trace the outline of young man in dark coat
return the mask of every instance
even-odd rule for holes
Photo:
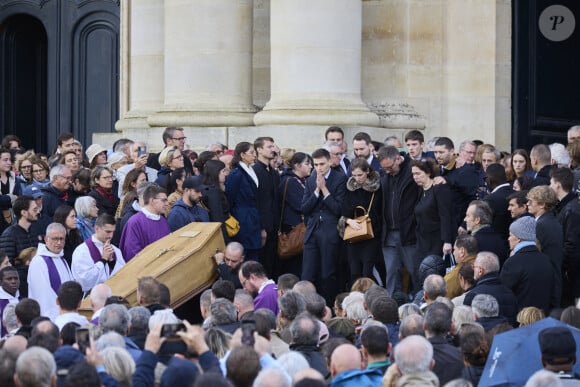
[[[328,305],[333,305],[334,299],[338,292],[337,273],[338,251],[341,244],[337,229],[337,224],[342,212],[342,206],[346,192],[346,177],[343,173],[330,169],[330,153],[324,149],[318,149],[312,153],[314,165],[314,170],[307,180],[302,203],[301,209],[305,216],[306,230],[303,257],[302,279],[315,283],[320,290],[320,294],[324,296]]]
[[[258,195],[257,205],[261,226],[261,231],[262,239],[264,244],[259,253],[260,260],[269,276],[275,277],[279,274],[276,272],[277,250],[277,237],[279,225],[280,213],[280,201],[278,188],[280,184],[280,175],[277,170],[271,167],[270,163],[276,156],[274,140],[270,137],[258,137],[254,142],[254,147],[257,153],[257,160],[252,167],[255,172],[259,182],[257,191]]]
[[[511,223],[509,242],[512,254],[504,264],[500,277],[502,283],[513,291],[518,300],[519,309],[532,306],[542,309],[547,315],[551,308],[552,292],[554,288],[554,281],[553,268],[548,257],[539,251],[535,245],[536,237],[536,221],[530,217],[523,217]]]
[[[556,194],[559,201],[555,209],[556,216],[562,226],[564,241],[564,252],[562,266],[562,271],[563,277],[562,305],[572,305],[575,297],[580,297],[580,202],[575,194],[572,190],[574,182],[574,173],[568,168],[559,168],[551,171],[551,180],[550,187]]]
[[[540,185],[532,188],[527,194],[528,202],[528,212],[534,216],[536,220],[536,226],[535,233],[542,253],[549,257],[549,260],[552,265],[554,276],[554,288],[552,292],[552,296],[551,307],[559,307],[560,303],[562,287],[562,263],[564,251],[563,246],[564,241],[562,227],[558,221],[553,211],[558,203],[557,197],[553,190],[547,185]]]
[[[7,228],[0,237],[0,248],[8,257],[12,265],[14,265],[14,260],[20,253],[24,249],[30,247],[36,247],[39,242],[38,235],[31,230],[31,225],[38,220],[40,210],[35,200],[30,196],[20,196],[15,201],[13,205],[13,210],[18,222]]]
[[[557,166],[551,165],[551,153],[550,149],[548,145],[542,144],[537,144],[531,149],[530,154],[530,162],[533,169],[536,173],[534,177],[534,181],[532,183],[533,187],[550,184],[550,171]]]

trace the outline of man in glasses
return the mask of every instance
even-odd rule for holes
[[[132,216],[125,225],[122,232],[119,246],[121,250],[126,262],[128,262],[144,248],[150,244],[170,234],[170,227],[164,216],[168,203],[167,195],[164,189],[155,184],[146,188],[143,194],[143,201],[144,205],[139,213]]]
[[[69,204],[69,190],[72,184],[72,171],[66,166],[58,164],[50,169],[50,183],[44,187],[41,188],[43,200],[42,203],[42,213],[52,219],[56,208],[63,204]]]
[[[66,235],[66,231],[63,225],[56,223],[51,223],[46,229],[45,243],[39,243],[37,253],[30,263],[27,280],[28,282],[28,297],[34,299],[39,303],[41,310],[41,315],[49,317],[53,322],[59,314],[59,309],[56,301],[59,288],[62,283],[74,280],[71,270],[63,256],[63,251]]]
[[[187,138],[184,133],[184,129],[179,127],[167,127],[164,131],[162,137],[164,144],[164,148],[172,146],[176,146],[179,150],[183,152]],[[159,153],[153,153],[149,155],[147,162],[147,166],[154,169],[159,170],[162,168],[159,162]],[[191,161],[188,157],[184,157],[184,167],[186,171],[189,175],[193,174],[193,167]]]

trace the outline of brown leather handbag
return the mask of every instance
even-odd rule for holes
[[[295,226],[287,233],[280,232],[281,228],[285,205],[286,192],[288,185],[289,179],[287,179],[284,187],[282,205],[278,236],[278,255],[281,259],[285,259],[299,255],[303,252],[304,242],[306,227],[303,220]]]
[[[374,197],[374,191],[369,204],[368,210],[361,206],[357,206],[354,211],[354,219],[361,223],[361,229],[357,230],[353,229],[350,225],[346,224],[344,232],[343,240],[347,241],[350,243],[355,243],[374,238],[374,234],[370,217],[368,213],[370,211]],[[357,209],[361,209],[363,214],[357,217]]]

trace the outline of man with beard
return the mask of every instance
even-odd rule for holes
[[[276,315],[278,314],[277,291],[275,282],[267,277],[264,267],[258,262],[252,261],[243,263],[238,273],[240,281],[244,289],[254,296],[254,310],[261,308],[266,308],[271,310]]]
[[[228,244],[224,252],[217,252],[213,257],[217,265],[217,270],[220,277],[223,280],[231,281],[237,289],[242,288],[238,273],[241,265],[244,260],[244,248],[240,243],[233,241]]]
[[[258,179],[257,198],[257,205],[261,227],[262,247],[259,253],[259,259],[269,275],[275,275],[275,266],[277,254],[277,236],[279,224],[280,210],[279,188],[280,182],[280,175],[276,169],[270,166],[271,162],[276,156],[276,148],[273,138],[269,137],[258,137],[254,142],[254,147],[257,153],[257,160],[252,167]]]
[[[354,153],[357,158],[362,158],[366,160],[374,171],[378,172],[381,176],[385,173],[380,164],[378,159],[374,156],[373,151],[374,149],[370,135],[364,132],[358,132],[353,138],[353,149]]]
[[[18,304],[21,298],[19,294],[19,290],[20,282],[18,272],[14,267],[6,267],[0,270],[0,320],[6,306],[9,304]],[[0,337],[4,336],[8,333],[3,325],[1,327]]]
[[[31,225],[38,220],[40,210],[38,205],[32,196],[20,196],[15,201],[13,205],[13,211],[17,219],[17,223],[12,225],[5,230],[0,237],[0,247],[8,257],[11,263],[14,264],[14,260],[23,249],[30,247],[36,247],[39,242],[37,234],[30,230]]]
[[[185,147],[185,143],[187,138],[184,134],[184,129],[180,127],[166,127],[162,135],[162,139],[164,143],[164,148],[175,146],[183,153]],[[146,166],[156,170],[160,170],[161,166],[159,162],[159,157],[160,153],[149,153]],[[184,157],[183,161],[184,163],[184,168],[188,175],[193,175],[193,167],[191,161],[188,157]]]
[[[202,193],[204,186],[201,182],[201,176],[191,176],[186,178],[182,185],[183,193],[182,198],[176,201],[168,216],[168,221],[171,231],[173,232],[184,226],[193,222],[209,222],[209,215],[206,209],[199,205],[202,197]]]

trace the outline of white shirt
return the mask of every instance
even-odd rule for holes
[[[103,283],[122,268],[125,264],[121,251],[116,246],[112,246],[117,257],[112,273],[108,264],[106,265],[102,262],[95,263],[91,257],[90,252],[86,243],[81,243],[74,251],[72,257],[72,273],[75,280],[80,283],[84,292],[88,291],[98,284]],[[93,235],[91,239],[102,255],[104,244]]]
[[[253,168],[244,163],[245,162],[240,161],[239,164],[250,176],[256,185],[256,187],[259,187],[259,181],[257,176]]]
[[[55,318],[54,323],[58,326],[59,330],[62,330],[63,326],[70,322],[74,322],[80,325],[81,327],[85,325],[90,324],[86,317],[76,312],[70,312],[68,313],[60,314]]]
[[[41,315],[50,318],[53,322],[59,314],[59,309],[56,302],[57,294],[52,288],[50,283],[48,267],[42,256],[47,256],[52,258],[61,280],[61,284],[68,281],[73,281],[74,279],[66,261],[62,259],[63,254],[50,252],[43,243],[39,243],[36,256],[31,260],[27,277],[28,285],[28,297],[34,299],[40,304],[41,311]]]
[[[19,303],[19,299],[20,293],[19,295],[19,290],[17,290],[15,296],[13,296],[7,292],[1,287],[0,288],[0,299],[5,300],[9,300],[8,304],[15,304]],[[1,320],[2,316],[0,316]]]

